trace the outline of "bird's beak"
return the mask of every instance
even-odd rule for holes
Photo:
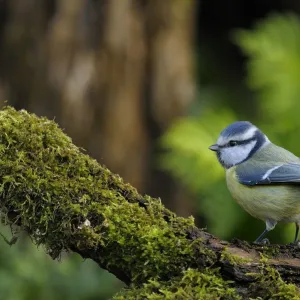
[[[209,149],[213,151],[218,151],[219,149],[219,148],[218,144],[214,144],[210,146]]]

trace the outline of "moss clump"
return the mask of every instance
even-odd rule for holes
[[[136,190],[126,183],[117,175],[113,174],[88,156],[82,153],[53,121],[38,117],[23,110],[19,111],[7,106],[0,114],[0,207],[2,218],[6,223],[18,225],[29,233],[36,243],[45,245],[47,251],[55,258],[64,250],[70,250],[80,253],[83,257],[91,258],[127,283],[142,283],[153,277],[167,280],[179,274],[183,270],[195,265],[196,257],[194,244],[201,241],[191,241],[186,238],[186,234],[194,225],[193,219],[179,218],[164,208],[159,199],[155,199],[138,194]],[[210,254],[206,253],[208,260]]]
[[[254,246],[256,250],[260,252],[263,256],[270,259],[276,257],[279,253],[280,255],[280,245],[273,244],[269,245],[259,245],[255,244]]]
[[[185,270],[182,275],[166,282],[160,282],[153,280],[150,281],[141,288],[135,288],[134,286],[130,289],[125,289],[113,298],[115,300],[147,299],[152,300],[165,299],[169,300],[182,299],[204,299],[208,300],[225,299],[229,300],[234,299],[242,299],[236,294],[235,289],[230,287],[230,282],[227,282],[220,278],[217,273],[207,269],[202,273],[193,269]]]
[[[255,282],[251,284],[250,289],[257,298],[254,299],[266,299],[289,300],[300,300],[300,293],[296,286],[292,284],[285,283],[280,276],[277,270],[271,267],[268,263],[268,259],[261,253],[261,260],[260,273],[254,273],[248,274],[255,278]]]
[[[225,247],[221,254],[220,261],[225,262],[225,261],[232,265],[243,264],[250,262],[251,262],[251,259],[247,258],[244,258],[233,254],[229,252],[227,247]]]

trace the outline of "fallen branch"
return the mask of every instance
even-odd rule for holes
[[[127,299],[157,294],[157,299],[175,295],[183,297],[202,297],[205,293],[214,299],[218,298],[234,299],[274,295],[300,298],[297,287],[300,283],[300,251],[295,246],[259,246],[237,241],[230,243],[222,241],[195,227],[193,218],[186,219],[178,217],[163,206],[160,200],[139,194],[135,189],[85,154],[61,131],[55,123],[45,118],[39,118],[23,110],[18,111],[8,107],[0,112],[0,209],[3,222],[26,231],[37,245],[42,244],[53,258],[57,258],[62,251],[72,251],[91,259],[126,283],[130,288],[117,295],[115,299]]]

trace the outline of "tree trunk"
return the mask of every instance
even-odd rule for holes
[[[1,216],[5,222],[27,232],[36,244],[43,244],[54,259],[64,250],[79,253],[82,257],[92,259],[128,285],[128,289],[116,295],[115,299],[145,299],[156,296],[161,299],[209,299],[247,299],[257,297],[277,299],[299,299],[300,271],[300,255],[297,246],[276,246],[250,245],[245,242],[236,241],[232,243],[222,241],[195,227],[193,218],[185,219],[177,216],[162,205],[160,200],[141,195],[131,186],[89,157],[81,152],[58,127],[55,123],[44,118],[39,118],[24,111],[19,112],[9,107],[0,112],[0,149],[1,153],[0,170],[0,192]]]
[[[40,0],[13,0],[7,2],[6,14],[10,17],[4,22],[2,65],[3,90],[12,105],[32,111],[56,119],[77,144],[87,149],[89,153],[99,160],[103,160],[108,167],[144,192],[163,196],[168,206],[185,215],[190,215],[192,211],[191,204],[185,193],[179,193],[175,184],[167,174],[157,171],[158,167],[154,163],[160,150],[156,145],[157,141],[176,117],[185,115],[188,106],[194,98],[195,84],[193,70],[193,33],[196,1],[179,0],[151,1],[135,0],[74,0],[70,6],[69,0],[56,1]],[[177,194],[182,197],[173,197]]]

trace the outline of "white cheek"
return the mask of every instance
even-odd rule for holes
[[[251,151],[255,146],[257,141],[253,141],[249,143],[248,144],[235,146],[236,147],[226,148],[222,149],[220,156],[221,160],[227,165],[233,166],[241,162],[246,159],[249,155]]]

